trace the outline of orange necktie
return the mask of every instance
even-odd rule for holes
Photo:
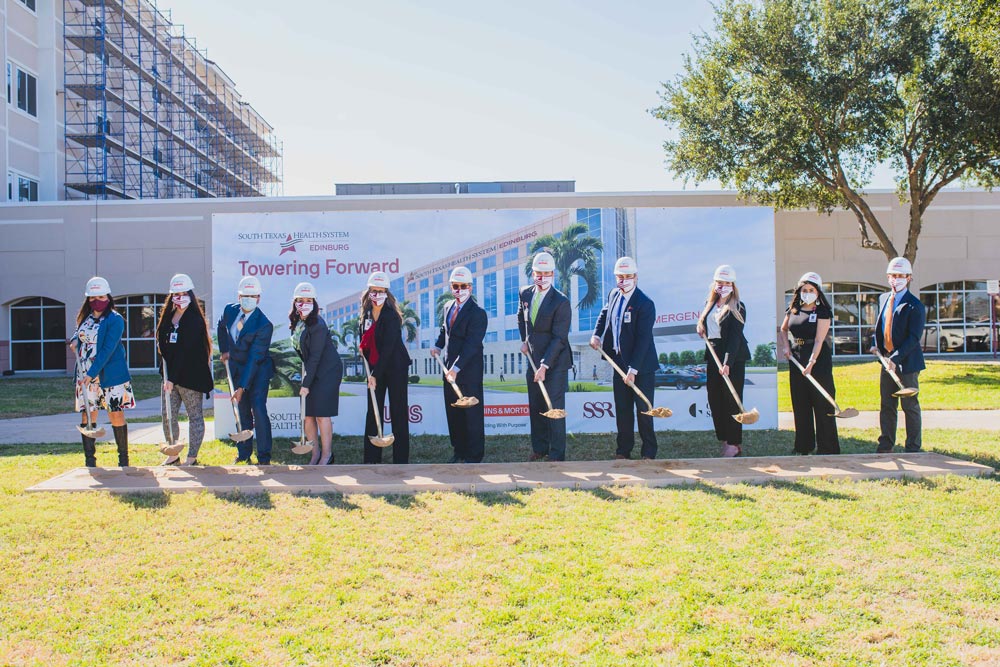
[[[887,352],[890,353],[895,349],[892,342],[892,324],[894,308],[894,295],[891,295],[888,304],[884,328],[884,345]]]

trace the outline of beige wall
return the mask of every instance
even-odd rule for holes
[[[81,301],[83,285],[95,273],[108,278],[116,295],[162,292],[173,272],[190,273],[200,295],[210,306],[211,248],[211,217],[213,213],[265,212],[280,213],[333,210],[429,210],[521,208],[710,207],[742,205],[732,193],[665,193],[609,194],[561,193],[549,194],[386,197],[342,197],[60,202],[0,205],[0,342],[9,340],[9,303],[28,296],[45,296],[67,303],[67,327]],[[1000,193],[973,191],[941,193],[928,213],[914,272],[917,286],[950,280],[1000,278]],[[805,271],[818,271],[826,281],[884,283],[885,257],[879,252],[859,249],[856,220],[844,211],[822,216],[811,211],[777,212],[775,234],[778,285],[774,294],[776,313],[784,310],[784,294]],[[906,239],[907,215],[892,192],[870,196],[877,215],[886,221],[894,241],[902,247]],[[731,263],[740,265],[735,253]]]

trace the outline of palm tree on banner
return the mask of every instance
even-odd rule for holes
[[[598,238],[590,235],[588,225],[581,223],[575,223],[568,226],[558,235],[545,235],[535,240],[529,248],[529,258],[533,259],[535,254],[544,250],[552,254],[555,262],[555,276],[557,287],[563,291],[572,304],[572,276],[579,276],[587,288],[586,295],[577,303],[577,307],[587,307],[593,305],[600,298],[599,289],[598,263],[599,255],[603,250],[603,242]],[[527,276],[532,277],[530,260],[524,269]]]
[[[400,308],[402,312],[402,325],[405,332],[405,340],[409,343],[417,339],[418,329],[421,323],[413,304],[409,301],[404,301],[400,303]]]
[[[360,340],[358,336],[359,315],[349,319],[342,324],[340,329],[339,338],[340,342],[346,347],[350,355],[346,361],[350,361],[352,365],[352,371],[347,373],[347,364],[345,363],[345,373],[353,375],[360,375],[358,368],[358,358],[360,354],[359,344]]]

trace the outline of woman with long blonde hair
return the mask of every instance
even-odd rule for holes
[[[697,325],[698,335],[706,339],[707,345],[712,345],[720,359],[721,367],[716,364],[714,359],[707,349],[705,353],[708,399],[717,438],[722,446],[721,456],[728,457],[740,456],[742,452],[742,424],[732,417],[742,411],[725,383],[723,376],[728,376],[741,400],[743,396],[746,363],[750,357],[749,346],[744,334],[746,307],[740,300],[735,271],[730,265],[721,265],[715,271],[708,295]]]

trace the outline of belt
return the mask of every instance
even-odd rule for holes
[[[793,338],[792,342],[796,347],[800,347],[809,344],[814,343],[815,339],[811,339]]]

